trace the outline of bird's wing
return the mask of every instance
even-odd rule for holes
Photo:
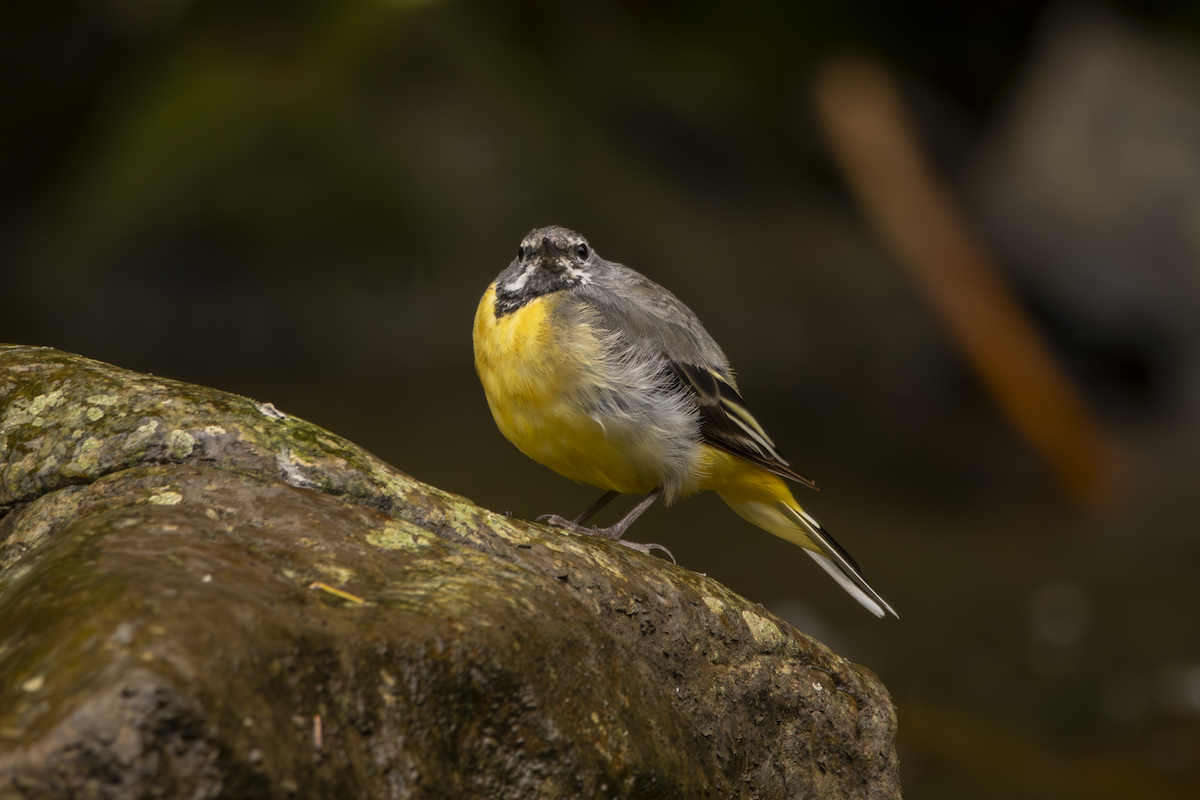
[[[751,413],[735,388],[714,369],[668,360],[670,368],[683,384],[695,394],[701,415],[701,435],[704,442],[762,467],[773,473],[816,489],[816,482],[793,469]]]
[[[738,393],[725,355],[692,312],[670,292],[642,275],[620,265],[609,265],[608,279],[602,287],[580,286],[579,295],[599,316],[601,325],[611,331],[620,332],[623,342],[637,351],[641,359],[653,360],[662,359],[681,384],[695,396],[701,416],[701,438],[707,443],[760,466],[784,478],[817,488],[815,482],[793,469],[755,419]]]

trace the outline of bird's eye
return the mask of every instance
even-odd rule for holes
[[[517,258],[518,262],[523,262],[527,258],[528,250],[527,246],[523,244],[519,246]]]
[[[575,251],[580,260],[585,260],[589,257],[590,251],[588,244],[583,241],[575,246]]]

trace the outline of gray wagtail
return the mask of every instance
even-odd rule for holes
[[[727,358],[690,309],[667,290],[632,269],[605,260],[576,232],[554,226],[534,230],[521,241],[517,256],[484,293],[474,320],[474,359],[492,414],[502,434],[527,456],[569,478],[607,490],[598,502],[574,520],[549,515],[552,526],[620,541],[644,552],[655,546],[625,542],[621,538],[632,522],[661,496],[667,504],[698,491],[714,491],[744,519],[805,549],[840,585],[876,616],[896,613],[864,579],[852,557],[797,502],[784,479],[815,487],[814,482],[795,471],[745,406]],[[585,527],[586,521],[618,494],[646,495],[621,521],[608,528]]]

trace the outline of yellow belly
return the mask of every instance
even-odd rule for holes
[[[563,296],[557,293],[536,298],[518,310],[497,320],[494,313],[494,285],[485,293],[475,316],[474,335],[475,364],[495,421],[503,435],[530,458],[575,481],[622,493],[643,494],[653,490],[661,480],[654,467],[659,454],[639,451],[635,438],[614,435],[600,420],[588,414],[583,399],[597,383],[603,351],[591,329],[575,324],[567,331],[553,312]]]

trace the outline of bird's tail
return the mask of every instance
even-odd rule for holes
[[[775,535],[800,546],[850,594],[877,617],[884,617],[887,612],[898,618],[898,615],[866,581],[854,560],[815,519],[805,512],[793,498],[782,481],[776,478],[787,500],[768,500],[761,496],[751,499],[740,497],[734,492],[718,492],[724,501],[743,518]]]

